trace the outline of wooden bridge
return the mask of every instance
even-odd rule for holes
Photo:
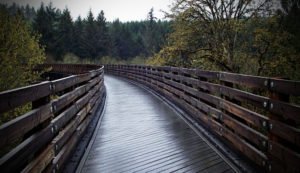
[[[36,84],[0,93],[0,116],[7,116],[17,109],[25,105],[31,109],[24,114],[5,123],[0,126],[0,145],[1,151],[0,172],[300,172],[300,108],[299,104],[300,88],[300,81],[294,81],[221,72],[204,71],[197,69],[190,69],[167,67],[112,65],[101,66],[95,65],[49,65],[39,66],[36,70],[51,69],[42,76],[49,80]],[[104,70],[106,74],[104,81]]]

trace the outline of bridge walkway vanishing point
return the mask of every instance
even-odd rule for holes
[[[119,77],[105,75],[105,83],[107,91],[107,99],[106,106],[101,124],[95,133],[91,143],[91,147],[84,156],[77,171],[80,172],[170,172],[174,171],[179,172],[234,172],[234,170],[201,138],[182,120],[172,108],[149,92]]]

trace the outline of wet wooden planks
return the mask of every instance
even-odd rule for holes
[[[82,168],[82,172],[234,172],[220,156],[215,153],[202,139],[193,132],[185,122],[179,118],[173,110],[167,105],[146,91],[120,78],[113,76],[105,76],[105,83],[107,90],[107,102],[105,114],[95,140]]]

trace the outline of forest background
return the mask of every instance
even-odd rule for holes
[[[148,17],[142,21],[136,21],[122,22],[118,20],[112,21],[106,21],[104,10],[94,15],[90,9],[87,16],[73,19],[68,9],[61,10],[56,8],[51,4],[42,4],[38,9],[28,6],[8,5],[0,4],[0,50],[1,66],[0,75],[1,91],[26,85],[39,79],[39,74],[35,74],[32,70],[36,64],[56,62],[60,63],[139,64],[175,66],[209,70],[224,71],[254,75],[277,77],[298,80],[300,79],[300,0],[283,0],[279,1],[261,0],[174,0],[170,12],[165,14],[167,20],[157,20],[153,13],[153,8],[149,10]]]

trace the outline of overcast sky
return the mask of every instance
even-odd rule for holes
[[[163,19],[164,15],[160,10],[167,11],[169,10],[169,5],[172,5],[172,0],[4,0],[0,0],[1,3],[11,4],[14,2],[21,5],[25,5],[28,4],[36,8],[40,7],[41,2],[44,2],[44,4],[49,4],[50,1],[52,2],[54,7],[61,9],[68,7],[74,20],[80,15],[84,19],[87,15],[90,8],[96,17],[101,10],[103,10],[108,21],[112,21],[118,18],[122,21],[142,20],[146,19],[148,13],[153,6],[154,10],[154,16],[160,19]]]

